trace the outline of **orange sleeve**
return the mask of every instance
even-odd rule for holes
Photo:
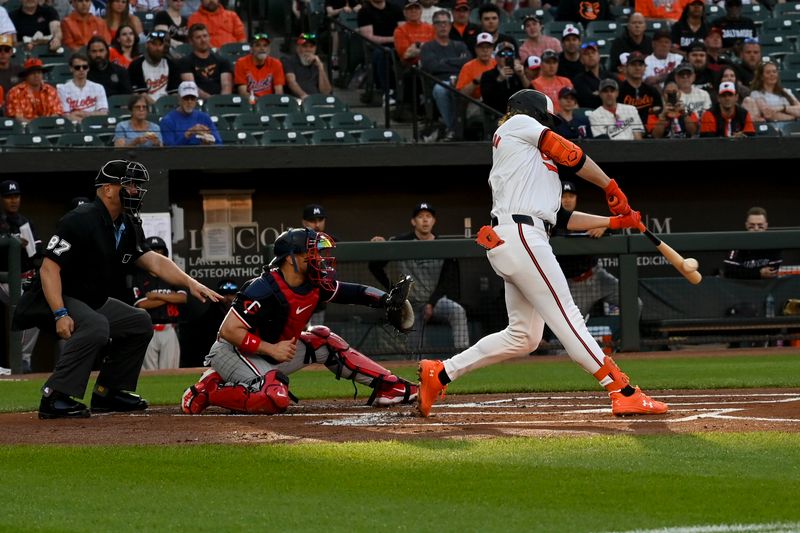
[[[4,90],[2,86],[0,86],[0,106],[1,108],[4,104]]]
[[[539,148],[541,152],[551,158],[559,164],[572,168],[577,172],[582,168],[585,162],[586,156],[582,149],[578,146],[560,135],[548,129],[542,135],[539,142]]]
[[[716,120],[712,112],[707,112],[702,114],[700,132],[702,134],[709,134],[713,135],[716,134]]]
[[[275,60],[274,75],[274,80],[273,85],[278,86],[276,85],[285,86],[286,84],[285,79],[285,75],[282,62],[279,60]]]
[[[70,49],[74,49],[79,47],[80,45],[76,44],[73,28],[71,22],[69,18],[65,18],[61,23],[62,37],[62,44],[66,47]]]
[[[652,134],[653,131],[659,120],[657,115],[651,113],[651,114],[648,115],[647,122],[645,126],[646,130],[648,134]]]
[[[247,37],[245,32],[244,25],[239,16],[235,12],[231,12],[234,20],[233,25],[234,30],[233,34],[237,42],[247,42]]]
[[[397,27],[394,31],[394,43],[397,54],[400,59],[403,59],[404,55],[411,44],[411,39],[409,33],[405,29],[405,25]]]
[[[745,123],[743,127],[742,132],[746,134],[755,135],[756,131],[752,119],[751,115],[748,110],[745,116]],[[705,112],[704,115],[705,117]]]
[[[247,85],[246,73],[247,75],[247,67],[245,62],[248,56],[245,56],[236,61],[234,69],[234,85]]]

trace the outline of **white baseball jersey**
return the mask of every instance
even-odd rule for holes
[[[17,31],[5,7],[0,6],[0,34],[16,34]]]
[[[665,59],[660,59],[652,54],[645,57],[645,68],[644,77],[647,78],[653,76],[671,72],[676,66],[682,62],[684,58],[679,54],[673,53],[669,53]]]
[[[644,132],[644,127],[637,109],[633,106],[619,103],[613,113],[601,106],[588,114],[593,136],[598,137],[606,134],[610,140],[634,140],[634,131]]]
[[[156,100],[163,96],[167,95],[167,88],[169,77],[169,66],[166,59],[163,59],[155,66],[146,60],[142,62],[142,68],[145,82],[148,89],[148,94]]]
[[[489,181],[493,196],[492,216],[501,218],[515,214],[529,215],[555,225],[557,212],[560,207],[561,185],[556,165],[537,148],[541,137],[547,128],[531,117],[526,115],[518,114],[511,117],[495,131],[493,142],[493,166],[490,173]]]
[[[65,113],[77,111],[85,111],[90,112],[108,109],[108,105],[105,90],[103,86],[97,83],[87,80],[82,88],[77,86],[72,79],[68,82],[57,86],[58,95]]]

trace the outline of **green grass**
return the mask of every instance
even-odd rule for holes
[[[599,531],[715,524],[784,522],[800,525],[800,434],[752,433],[724,434],[526,438],[508,438],[483,441],[433,441],[244,446],[90,447],[17,446],[0,449],[2,468],[0,530],[7,531],[437,531]]]
[[[648,390],[667,389],[741,388],[768,387],[800,387],[800,357],[797,353],[776,355],[655,358],[618,359],[620,366],[630,375],[633,382]],[[530,359],[522,363],[501,364],[484,368],[466,375],[448,387],[448,394],[471,393],[534,392],[588,390],[599,390],[593,378],[565,356],[561,361]],[[353,385],[347,381],[336,381],[331,373],[323,369],[319,371],[302,370],[290,376],[292,391],[302,399],[331,398],[343,398],[353,395]],[[193,383],[199,375],[146,375],[141,378],[138,391],[154,405],[177,404],[184,389]],[[29,411],[37,408],[42,380],[11,381],[0,380],[0,411]],[[398,374],[415,381],[415,368],[406,366],[399,369]],[[368,389],[359,386],[359,397],[366,399],[369,395]]]

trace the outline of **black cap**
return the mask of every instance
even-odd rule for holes
[[[19,183],[13,180],[4,180],[0,185],[0,195],[5,196],[19,195],[22,192]]]
[[[161,238],[157,236],[153,236],[146,238],[145,243],[151,250],[155,250],[159,249],[164,250],[168,250],[166,242]]]
[[[694,73],[695,71],[693,65],[687,62],[682,62],[676,67],[675,68],[675,72],[676,74],[683,71]]]
[[[672,40],[672,36],[670,30],[661,28],[663,29],[661,29],[656,30],[653,34],[652,39],[653,41],[665,38],[669,39],[670,41]]]
[[[742,0],[725,0],[725,5],[728,6],[740,6],[743,4]]]
[[[412,216],[415,217],[422,211],[426,211],[430,212],[434,216],[436,216],[436,212],[434,208],[431,203],[425,202],[421,202],[415,206],[412,213]]]
[[[234,280],[230,279],[221,279],[217,286],[217,292],[221,295],[226,295],[235,294],[239,291],[239,286]]]
[[[688,52],[695,52],[699,51],[706,52],[706,47],[702,40],[694,40],[688,47]]]
[[[573,182],[567,181],[563,181],[562,184],[562,193],[567,192],[577,194],[577,189]]]
[[[309,204],[304,207],[303,212],[303,220],[309,220],[322,219],[327,218],[326,212],[322,206],[318,204]]]
[[[75,209],[77,207],[85,203],[89,203],[91,200],[87,197],[79,196],[71,199],[69,205],[69,210]]]
[[[554,60],[558,61],[559,57],[557,52],[556,52],[552,49],[545,49],[541,55],[541,59],[543,63],[550,60]]]

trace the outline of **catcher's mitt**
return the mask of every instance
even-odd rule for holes
[[[395,284],[386,295],[384,302],[387,321],[401,333],[407,333],[413,328],[414,322],[414,314],[413,309],[408,299],[408,295],[414,280],[410,275],[406,275]]]

